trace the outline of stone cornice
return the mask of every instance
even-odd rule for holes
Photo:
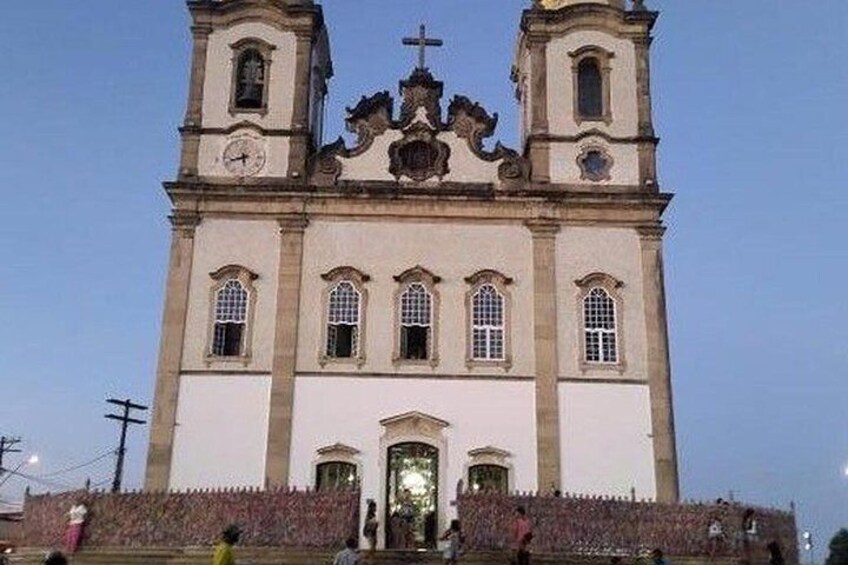
[[[549,142],[575,143],[590,137],[599,137],[612,144],[622,144],[649,143],[655,145],[659,144],[661,138],[651,135],[627,136],[614,136],[596,128],[582,131],[575,135],[537,134],[532,134],[528,136],[528,141]]]
[[[555,10],[527,9],[523,12],[520,26],[521,32],[538,41],[542,38],[549,38],[579,29],[599,29],[612,32],[623,37],[648,35],[653,27],[659,14],[658,12],[645,10],[627,11],[612,6],[588,3],[571,5]]]
[[[290,3],[283,0],[230,0],[222,2],[217,0],[188,0],[187,4],[195,26],[206,26],[214,28],[223,28],[249,21],[260,21],[274,26],[280,29],[311,37],[315,37],[324,26],[323,10],[320,6],[310,2]]]
[[[511,192],[497,192],[490,186],[458,185],[453,192],[440,187],[400,186],[390,183],[375,183],[371,186],[358,185],[359,191],[320,188],[294,184],[211,184],[199,182],[177,182],[164,185],[176,208],[188,210],[198,209],[257,214],[308,213],[354,215],[380,210],[379,214],[426,218],[447,216],[451,217],[525,219],[537,216],[538,209],[554,210],[562,218],[585,218],[622,223],[655,221],[659,219],[672,198],[671,194],[636,190],[632,187],[625,191],[565,190],[556,185]],[[426,199],[428,206],[420,206]]]
[[[201,215],[194,211],[182,210],[175,210],[172,215],[169,216],[169,220],[172,226],[172,230],[185,237],[193,237],[196,227],[201,223]]]
[[[309,226],[309,220],[307,215],[294,213],[295,214],[288,214],[278,217],[278,221],[281,232],[302,232]]]
[[[493,183],[475,183],[443,182],[438,184],[386,181],[342,181],[336,186],[330,187],[308,184],[291,179],[266,177],[237,179],[199,177],[195,178],[164,182],[163,186],[169,195],[193,193],[205,196],[216,195],[235,199],[259,197],[266,198],[309,194],[316,197],[357,199],[364,196],[375,197],[411,197],[417,200],[462,198],[491,200],[496,199],[512,200],[531,199],[535,201],[541,198],[553,201],[576,200],[591,198],[608,200],[618,198],[662,198],[666,204],[672,199],[673,194],[660,192],[658,185],[653,185],[650,191],[636,185],[626,185],[583,183],[527,183],[512,189],[498,189]]]
[[[533,235],[534,238],[553,238],[561,229],[561,224],[556,218],[536,218],[525,221],[525,225]]]

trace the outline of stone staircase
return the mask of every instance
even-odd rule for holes
[[[211,547],[178,549],[158,548],[100,548],[84,550],[71,558],[71,565],[210,565],[212,552]],[[238,565],[331,565],[335,552],[306,549],[301,550],[268,548],[237,548],[236,557]],[[379,551],[370,556],[363,551],[363,565],[404,565],[408,564],[441,565],[443,561],[441,551]],[[573,556],[534,554],[532,559],[533,565],[608,565],[611,559],[601,556]],[[506,565],[510,562],[508,552],[475,552],[464,555],[460,561],[460,565],[484,565],[495,564]],[[12,556],[11,565],[41,565],[45,550],[25,549]],[[708,565],[706,559],[672,557],[670,561],[676,565]],[[737,560],[724,558],[711,561],[709,565],[738,565]],[[623,563],[632,563],[629,559]]]

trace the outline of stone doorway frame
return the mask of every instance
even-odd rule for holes
[[[447,527],[445,508],[447,503],[446,495],[448,491],[446,487],[448,447],[444,431],[450,424],[440,418],[416,411],[411,411],[379,420],[384,432],[380,438],[380,457],[378,469],[381,478],[378,505],[378,516],[382,516],[378,531],[378,549],[386,549],[386,518],[388,514],[388,479],[389,475],[388,460],[389,448],[398,444],[411,443],[419,443],[429,445],[437,450],[438,464],[436,516],[436,535]]]

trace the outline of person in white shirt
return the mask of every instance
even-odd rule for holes
[[[333,565],[361,565],[361,558],[356,549],[357,543],[354,538],[348,538],[346,541],[346,548],[338,553],[335,557]]]
[[[65,542],[67,551],[72,554],[77,551],[81,543],[84,527],[88,511],[82,500],[77,500],[68,513],[69,519]]]

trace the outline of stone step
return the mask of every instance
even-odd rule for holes
[[[73,565],[211,565],[212,547],[196,547],[179,549],[159,548],[106,548],[86,549],[73,556],[69,562]],[[237,548],[236,555],[238,565],[328,565],[332,563],[334,552],[324,550],[302,549],[254,548]],[[378,551],[372,554],[363,551],[363,565],[404,565],[408,564],[435,565],[443,563],[441,551]],[[607,565],[610,561],[609,557],[577,555],[573,556],[534,554],[532,559],[533,565]],[[460,561],[460,565],[481,565],[498,564],[505,565],[509,563],[509,553],[504,551],[474,552],[463,555]],[[41,565],[45,551],[37,549],[23,549],[13,556],[12,565]],[[680,565],[739,565],[735,559],[718,559],[708,562],[707,558],[672,558],[670,562]],[[632,560],[626,559],[622,562],[626,565],[632,564]]]

